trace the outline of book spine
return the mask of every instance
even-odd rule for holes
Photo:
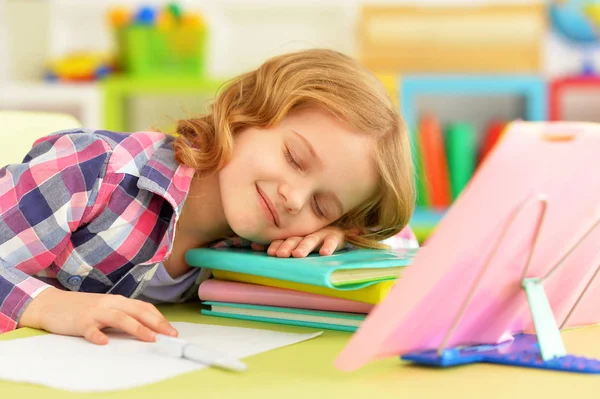
[[[261,285],[291,289],[297,291],[313,293],[338,298],[347,299],[369,304],[377,304],[381,302],[388,293],[395,281],[389,281],[378,283],[362,288],[354,290],[339,290],[281,280],[262,277],[241,273],[216,270],[212,271],[214,277],[221,280],[235,281]]]
[[[294,320],[271,318],[256,317],[238,314],[214,312],[214,311],[202,309],[201,314],[209,316],[221,317],[235,319],[280,324],[304,327],[308,327],[331,330],[353,332],[357,331],[357,327],[323,323],[310,322]]]
[[[365,314],[372,310],[373,305],[339,298],[275,287],[237,282],[209,279],[200,284],[198,291],[199,298],[204,301],[235,303],[292,308],[342,312],[360,313]]]
[[[474,172],[476,160],[476,133],[474,128],[471,124],[465,123],[454,123],[448,125],[446,129],[446,148],[450,173],[451,188],[453,200],[457,198],[471,179]]]
[[[420,121],[420,129],[419,136],[423,152],[422,154],[425,173],[429,182],[431,190],[430,192],[431,206],[439,208],[446,208],[451,204],[447,161],[442,132],[440,124],[437,118],[431,115],[424,115]]]

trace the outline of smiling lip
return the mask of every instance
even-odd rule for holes
[[[270,218],[277,227],[279,227],[279,216],[273,204],[268,197],[262,191],[258,186],[256,186],[260,199],[261,205]]]

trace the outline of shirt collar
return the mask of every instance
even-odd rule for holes
[[[139,188],[147,190],[163,197],[172,205],[177,217],[179,216],[185,199],[189,191],[191,180],[194,174],[194,169],[186,165],[179,164],[174,157],[174,152],[170,142],[174,141],[172,136],[168,136],[166,140],[156,150],[147,163],[142,167],[139,179],[137,184]]]

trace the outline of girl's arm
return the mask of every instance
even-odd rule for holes
[[[22,163],[9,165],[0,170],[0,333],[16,328],[20,316],[34,298],[51,286],[32,276],[50,266],[58,255],[71,250],[70,235],[80,224],[89,205],[90,195],[109,154],[103,142],[87,134],[66,134],[45,137],[37,141]]]
[[[103,344],[108,340],[100,330],[105,327],[116,327],[144,340],[153,340],[155,333],[176,334],[175,330],[153,305],[120,296],[64,291],[50,286],[32,276],[49,268],[58,257],[68,257],[74,250],[70,234],[91,221],[94,207],[112,150],[106,141],[91,132],[77,131],[66,131],[38,140],[21,164],[9,165],[0,170],[0,333],[24,326],[44,329],[51,332],[69,335],[80,335],[95,343]],[[50,271],[59,279],[73,271],[63,271],[56,267]],[[95,267],[82,264],[77,267]]]

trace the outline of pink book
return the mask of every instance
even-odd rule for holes
[[[361,313],[366,314],[372,310],[374,305],[344,299],[274,287],[218,280],[214,279],[210,279],[201,283],[198,292],[199,298],[204,301],[211,301],[282,307],[307,309],[342,312]]]
[[[600,219],[600,124],[568,122],[514,122],[509,125],[503,139],[484,161],[468,185],[438,225],[436,230],[388,295],[369,315],[336,360],[336,368],[348,371],[356,369],[372,360],[415,352],[467,345],[492,344],[511,340],[514,335],[523,332],[533,333],[534,328],[526,293],[521,285],[523,278],[540,278],[557,324],[561,329],[600,323],[600,278],[595,278],[600,264],[600,227],[596,228]],[[529,259],[535,241],[535,250]],[[550,273],[557,264],[562,265]]]

